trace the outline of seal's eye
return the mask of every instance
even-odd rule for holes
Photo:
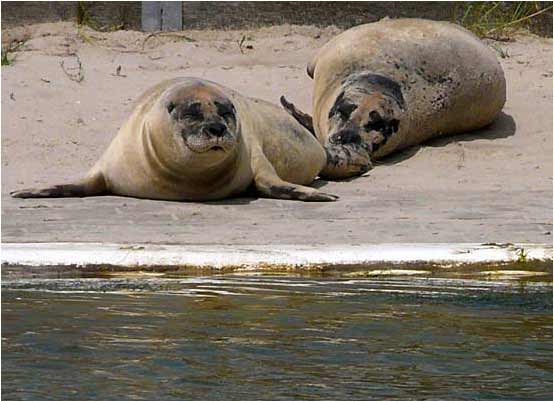
[[[339,115],[342,120],[348,120],[353,112],[357,107],[356,105],[345,103],[338,105],[337,111]]]
[[[226,120],[234,118],[235,114],[234,108],[232,104],[230,104],[215,102],[217,109],[218,114]]]
[[[194,120],[203,120],[202,106],[199,102],[195,102],[186,106],[186,108],[181,111],[181,118],[186,118]]]
[[[342,92],[337,99],[337,100],[331,109],[328,117],[331,118],[338,115],[340,119],[344,121],[349,119],[351,114],[357,107],[357,105],[350,103],[344,99],[344,95]]]
[[[172,102],[170,102],[167,107],[167,112],[171,114],[171,113],[175,108],[175,104]]]

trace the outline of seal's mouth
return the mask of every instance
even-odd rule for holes
[[[220,152],[230,152],[235,146],[236,142],[231,135],[216,138],[207,136],[202,134],[197,135],[190,135],[184,138],[185,145],[194,153],[206,153],[211,151]]]

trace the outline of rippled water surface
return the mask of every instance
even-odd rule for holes
[[[552,284],[529,284],[451,279],[342,279],[236,275],[223,277],[48,280],[2,281],[2,399],[453,399],[550,399],[552,395]]]

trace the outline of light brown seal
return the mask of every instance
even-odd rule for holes
[[[342,178],[357,175],[371,168],[371,159],[381,158],[391,153],[439,136],[475,130],[491,123],[500,112],[506,100],[506,85],[503,71],[493,51],[469,31],[453,23],[416,19],[386,19],[378,22],[358,26],[341,33],[321,48],[307,67],[308,74],[314,79],[313,118],[301,112],[283,98],[280,103],[302,124],[314,133],[327,150],[328,162],[321,176],[328,178]]]
[[[277,198],[310,201],[334,201],[337,197],[305,186],[313,181],[325,164],[325,151],[313,136],[281,108],[264,101],[243,96],[232,90],[212,82],[194,78],[178,78],[160,83],[143,94],[129,119],[121,128],[102,157],[81,181],[38,189],[29,189],[12,192],[11,196],[22,198],[55,197],[79,197],[110,194],[152,199],[201,201],[221,199],[241,193],[252,184],[265,196]]]

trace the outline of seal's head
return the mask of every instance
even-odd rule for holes
[[[232,102],[217,86],[208,84],[203,81],[171,88],[162,95],[158,106],[162,115],[167,123],[169,131],[173,134],[177,147],[189,157],[195,157],[215,159],[223,159],[236,149],[240,140],[237,130],[237,115],[236,110]]]
[[[386,143],[389,137],[398,131],[402,114],[405,108],[405,104],[400,87],[397,83],[383,76],[365,72],[352,75],[343,81],[335,101],[328,114],[329,124],[329,130],[328,141],[333,144],[361,143],[368,147],[369,152],[373,152]]]

